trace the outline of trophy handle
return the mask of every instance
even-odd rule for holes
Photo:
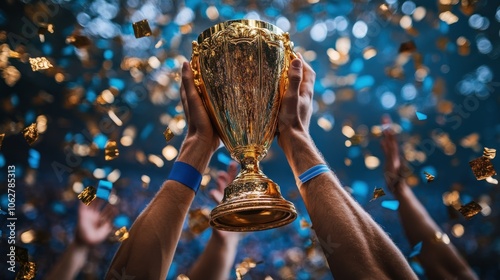
[[[293,59],[298,58],[297,54],[293,51],[294,44],[290,39],[289,34],[290,33],[286,32],[282,34],[282,39],[284,43],[285,51],[285,63],[282,78],[283,83],[280,89],[282,96],[284,95],[288,87],[289,82],[288,79],[288,69],[289,71],[290,64]]]
[[[194,83],[199,93],[202,93],[203,81],[201,77],[201,73],[199,61],[200,47],[200,45],[195,41],[193,41],[192,44],[192,55],[190,63],[192,70],[194,78]]]

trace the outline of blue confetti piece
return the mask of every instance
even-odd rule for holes
[[[359,58],[357,58],[351,63],[350,68],[351,72],[355,73],[359,73],[363,70],[364,66],[364,64],[363,59]]]
[[[357,180],[353,182],[351,186],[353,193],[352,193],[355,197],[359,198],[359,197],[363,198],[367,197],[369,190],[368,185],[363,181],[359,181]]]
[[[385,200],[387,201],[382,201],[381,206],[387,209],[395,211],[399,208],[399,201],[395,200]]]
[[[7,193],[3,195],[0,198],[0,208],[3,209],[7,209],[8,207],[8,203],[9,203],[8,199],[8,195]]]
[[[307,14],[301,14],[297,16],[296,28],[297,32],[301,32],[308,28],[309,27],[314,23],[314,19],[311,15]]]
[[[418,243],[412,248],[412,252],[411,252],[408,257],[411,258],[416,256],[420,254],[422,247],[423,242],[422,241]]]
[[[33,149],[30,149],[29,152],[28,163],[30,167],[34,169],[38,169],[39,168],[40,158],[40,153],[37,151]]]
[[[113,186],[111,182],[103,180],[100,180],[98,184],[96,195],[97,197],[102,199],[108,201],[109,197],[110,194]]]
[[[51,45],[47,43],[48,44],[44,44],[42,47],[42,50],[45,55],[50,56],[52,54],[52,50],[53,50]]]
[[[418,120],[423,121],[421,120],[425,120],[427,119],[427,115],[419,112],[417,111],[416,110],[416,115]]]
[[[353,146],[355,147],[349,147],[348,151],[347,156],[351,159],[355,158],[361,155],[361,149],[357,146]]]
[[[121,91],[125,88],[125,82],[123,80],[115,78],[111,78],[110,80],[109,78],[109,85],[116,88]]]
[[[412,127],[412,123],[407,119],[406,118],[402,118],[400,122],[401,127],[403,131],[407,132],[411,131]]]
[[[231,161],[231,158],[224,153],[223,152],[219,152],[217,155],[217,157],[218,161],[226,165],[229,165]]]
[[[432,175],[436,178],[437,178],[437,171],[435,167],[431,166],[424,166],[421,171],[421,175],[422,181],[427,182],[427,180],[426,176],[424,172],[426,172]]]
[[[62,54],[65,56],[69,56],[73,54],[74,52],[74,47],[70,45],[71,46],[68,46],[62,49]]]
[[[414,261],[410,262],[410,265],[414,272],[419,275],[424,275],[424,271],[425,272],[421,265],[417,262],[412,262]]]
[[[113,51],[108,49],[108,50],[105,51],[103,55],[103,57],[107,60],[108,60],[112,59],[114,54],[113,55]]]
[[[7,213],[7,212],[2,210],[1,208],[0,211],[0,215],[6,215]]]
[[[3,168],[5,166],[6,162],[5,158],[2,153],[1,155],[0,153],[0,168]]]
[[[19,96],[18,98],[17,94],[13,94],[11,97],[11,102],[14,107],[16,107],[19,103]]]
[[[144,140],[145,139],[150,135],[153,130],[154,127],[153,124],[150,123],[146,125],[142,131],[141,130],[140,138]]]
[[[120,228],[124,226],[128,228],[130,225],[130,220],[127,215],[121,214],[117,216],[116,217],[114,220],[113,225],[118,228]]]
[[[108,138],[104,135],[100,133],[94,137],[93,141],[99,149],[104,149],[107,141],[108,141]]]
[[[96,100],[97,96],[97,94],[92,90],[88,90],[86,94],[86,99],[91,103],[92,103]]]
[[[0,10],[0,25],[4,25],[7,21],[7,19],[6,15],[4,11]]]
[[[30,110],[26,113],[25,118],[25,124],[28,125],[34,122],[35,120],[35,115],[34,111]]]
[[[355,90],[359,90],[373,86],[375,82],[375,79],[370,75],[365,75],[357,78],[355,83],[353,87]]]
[[[61,214],[65,214],[66,212],[66,207],[60,202],[54,202],[52,205],[52,210],[54,213]]]
[[[280,10],[277,9],[272,7],[268,7],[270,8],[266,8],[264,12],[268,17],[276,17],[280,15]]]

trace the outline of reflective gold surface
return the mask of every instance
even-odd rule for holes
[[[292,50],[293,46],[287,34],[272,24],[255,20],[237,20],[220,23],[206,30],[198,37],[198,42],[193,42],[193,52],[191,62],[196,86],[201,95],[208,113],[223,142],[233,158],[241,164],[241,171],[225,190],[223,202],[212,211],[210,223],[215,228],[232,231],[252,231],[268,229],[284,225],[293,221],[297,215],[293,204],[283,199],[278,185],[264,175],[259,167],[259,161],[265,157],[274,137],[280,104],[288,84],[287,73],[291,59],[295,56]]]

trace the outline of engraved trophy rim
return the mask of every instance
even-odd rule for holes
[[[271,23],[259,20],[251,19],[237,19],[235,20],[230,20],[219,23],[211,27],[206,29],[202,32],[200,34],[197,39],[198,43],[202,43],[206,39],[210,37],[214,34],[228,28],[231,24],[236,23],[241,23],[246,25],[250,27],[260,28],[264,28],[269,30],[276,34],[281,35],[287,33],[275,25],[271,24]]]

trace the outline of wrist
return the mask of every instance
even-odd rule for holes
[[[294,176],[298,178],[298,176],[302,174],[307,170],[314,166],[321,164],[326,164],[323,158],[317,149],[312,139],[308,133],[296,131],[291,131],[285,135],[281,135],[280,137],[283,137],[279,144],[283,150],[289,164],[292,169]]]
[[[204,173],[207,166],[215,150],[210,147],[209,143],[195,136],[187,136],[183,142],[177,160],[188,164],[192,166],[196,169],[202,174]]]
[[[285,131],[280,133],[277,141],[279,145],[283,150],[286,155],[290,154],[292,150],[298,146],[296,145],[310,144],[315,145],[312,139],[308,133],[304,131],[300,131],[295,129],[288,129]]]

